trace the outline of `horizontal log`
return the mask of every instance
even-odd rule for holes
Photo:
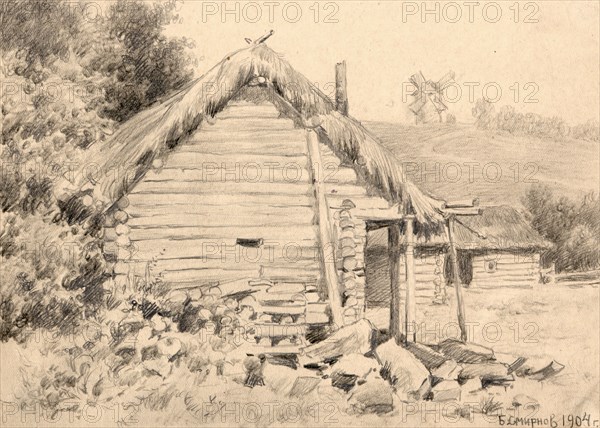
[[[491,254],[486,257],[473,257],[473,265],[474,267],[478,265],[483,266],[491,261],[495,261],[497,265],[522,265],[536,264],[537,262],[531,256],[523,254],[499,254],[497,255]]]
[[[273,337],[296,336],[301,336],[305,335],[308,327],[306,324],[289,324],[285,325],[277,324],[260,324],[254,323],[249,326],[250,328],[255,330],[254,336],[261,337]]]
[[[307,303],[306,306],[306,313],[326,313],[328,308],[329,304],[325,302],[320,302],[316,303]]]
[[[138,226],[154,226],[187,227],[196,225],[202,227],[210,227],[227,226],[238,227],[245,226],[254,228],[263,226],[284,225],[295,227],[301,225],[307,226],[313,223],[314,210],[306,208],[288,208],[273,210],[270,212],[265,211],[261,213],[256,212],[251,215],[241,212],[232,211],[229,216],[218,216],[214,214],[198,213],[162,214],[133,216],[128,223],[132,229]]]
[[[293,305],[283,306],[269,306],[262,304],[258,309],[258,311],[264,313],[268,314],[281,315],[299,315],[305,313],[305,308],[304,304],[300,305],[296,305],[292,306]]]
[[[199,134],[193,136],[195,140],[201,139],[205,141],[209,138],[214,141],[228,141],[234,139],[238,139],[246,141],[255,141],[258,145],[263,141],[271,139],[286,139],[303,138],[304,130],[294,129],[247,129],[226,129],[222,126],[209,126],[204,126]]]
[[[272,104],[268,103],[259,105],[251,103],[229,103],[225,109],[218,113],[217,118],[218,120],[232,118],[245,118],[255,120],[270,120],[279,118],[280,114],[278,110]]]
[[[284,118],[278,118],[268,119],[262,118],[256,119],[252,117],[243,118],[225,117],[221,117],[218,115],[213,125],[204,125],[202,134],[209,134],[214,132],[233,131],[287,131],[292,130],[298,133],[302,136],[302,130],[294,128],[294,123],[292,120]]]
[[[306,299],[303,292],[299,292],[285,293],[284,292],[278,293],[260,292],[255,295],[259,302],[264,303],[290,302],[300,302],[305,303]]]
[[[306,155],[298,155],[281,153],[277,155],[258,155],[233,153],[224,155],[207,153],[193,152],[177,151],[169,156],[166,166],[170,168],[199,169],[210,171],[210,168],[226,167],[234,172],[236,165],[238,165],[240,170],[252,168],[258,165],[268,173],[269,168],[279,167],[283,167],[287,169],[298,168],[306,169],[309,168],[309,163]]]
[[[309,184],[311,179],[308,169],[292,164],[285,166],[281,165],[277,167],[260,164],[240,164],[230,167],[223,167],[220,165],[205,163],[195,168],[190,168],[186,169],[178,168],[165,168],[159,171],[149,171],[145,176],[143,181],[148,182],[175,182],[184,185],[195,182],[206,183],[226,182],[277,183],[304,183]]]
[[[198,134],[198,137],[188,142],[180,151],[185,152],[213,153],[218,154],[252,154],[279,155],[283,154],[300,156],[305,155],[306,148],[306,144],[303,138],[299,139],[293,136],[289,138],[281,138],[259,142],[246,140],[239,138],[226,139],[212,134],[207,142],[202,134]]]
[[[309,269],[313,270],[318,268],[319,263],[310,261],[304,262],[289,263],[285,260],[275,260],[269,263],[254,263],[242,261],[238,263],[224,263],[218,260],[209,260],[207,261],[192,258],[188,259],[157,260],[151,261],[119,261],[117,264],[119,273],[131,272],[138,276],[144,276],[148,265],[153,277],[166,278],[173,278],[173,274],[178,275],[180,281],[182,277],[189,278],[182,281],[188,281],[196,279],[203,279],[208,271],[212,270],[223,271],[249,271],[253,272],[252,277],[259,278],[260,269],[264,267],[286,269],[290,269],[290,265],[294,269]]]
[[[266,242],[294,242],[299,239],[309,239],[309,237],[316,236],[315,226],[311,225],[298,225],[291,228],[288,226],[262,226],[254,231],[245,227],[232,227],[228,226],[206,227],[170,227],[166,226],[160,227],[132,227],[129,235],[133,242],[149,240],[161,240],[165,239],[174,241],[204,239],[213,240],[217,239],[222,240],[234,240],[240,237],[249,237],[251,233],[261,238]]]
[[[478,281],[518,281],[523,280],[527,281],[533,279],[539,279],[539,275],[531,274],[509,274],[505,273],[503,274],[497,273],[495,274],[491,274],[473,275],[473,280]]]
[[[263,266],[261,269],[261,277],[267,279],[274,281],[285,280],[296,281],[314,281],[321,277],[320,267],[308,268],[284,267],[285,268],[267,266]]]
[[[315,240],[298,238],[294,241],[266,241],[264,245],[259,248],[249,248],[235,245],[235,240],[227,239],[201,240],[167,240],[141,241],[132,243],[133,250],[129,254],[128,260],[161,260],[186,259],[190,258],[197,259],[200,263],[210,261],[217,261],[223,263],[237,262],[264,263],[271,261],[285,261],[289,264],[309,260],[318,261],[320,257],[320,251]]]
[[[148,182],[142,181],[132,190],[131,194],[153,194],[160,193],[164,194],[181,195],[195,194],[200,195],[242,195],[246,194],[253,195],[263,195],[312,196],[313,192],[312,187],[304,183],[268,183],[234,182],[202,183],[201,182],[191,183],[186,186],[172,182]]]
[[[306,317],[305,319],[307,324],[327,324],[331,321],[330,320],[328,315],[324,313],[310,312],[312,313],[306,313]]]
[[[164,217],[170,215],[173,217],[202,218],[208,216],[212,216],[221,217],[221,222],[225,225],[229,225],[228,220],[232,218],[245,217],[252,217],[258,219],[262,217],[285,216],[294,219],[298,219],[302,220],[297,224],[302,224],[308,217],[308,223],[310,224],[315,211],[312,207],[295,207],[261,204],[245,204],[233,206],[219,206],[215,205],[207,206],[180,206],[175,209],[165,210],[163,206],[150,206],[140,207],[136,209],[133,207],[129,209],[130,218],[127,224],[130,228],[136,224],[136,220],[142,218],[151,218],[157,216]],[[264,226],[269,226],[268,221]],[[205,224],[200,222],[199,225]]]
[[[305,283],[284,283],[280,282],[275,284],[267,289],[266,292],[273,295],[290,294],[300,294],[305,292],[306,288]]]
[[[201,277],[188,279],[182,278],[168,279],[160,278],[160,282],[168,289],[175,289],[195,287],[213,285],[219,282],[239,280],[246,278],[259,278],[258,272],[254,270],[244,270],[218,269],[217,268],[204,270]],[[116,276],[115,280],[120,281],[127,280],[127,275],[122,274]],[[136,275],[132,273],[132,277],[137,278],[143,282],[145,278],[143,274]],[[155,281],[155,278],[150,278],[151,281]]]
[[[290,206],[312,207],[314,204],[314,196],[308,192],[305,194],[289,195],[269,194],[246,194],[240,193],[225,195],[226,194],[205,193],[201,194],[143,193],[139,194],[135,193],[130,193],[129,198],[131,204],[128,210],[134,211],[140,207],[153,206],[160,206],[164,208],[169,208],[178,209],[182,206],[194,207],[215,205],[218,206],[243,206],[262,205],[279,206],[283,207]]]

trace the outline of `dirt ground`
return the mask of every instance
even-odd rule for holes
[[[539,285],[532,289],[465,289],[464,294],[469,341],[493,348],[499,360],[508,362],[521,355],[539,367],[554,360],[565,365],[565,369],[555,377],[543,382],[530,382],[519,379],[507,391],[496,391],[499,402],[520,394],[536,398],[540,407],[525,414],[539,418],[559,415],[562,423],[562,414],[566,417],[565,424],[570,425],[567,415],[591,415],[589,427],[600,418],[599,375],[599,292],[597,284],[576,288],[564,285]],[[417,325],[417,340],[427,343],[439,341],[451,337],[459,338],[455,301],[453,297],[448,306],[430,305],[418,308]],[[381,327],[386,325],[389,311],[385,310],[375,310],[366,313]]]

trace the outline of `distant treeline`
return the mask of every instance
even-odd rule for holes
[[[480,129],[493,129],[505,131],[512,133],[529,135],[543,138],[560,139],[569,137],[569,138],[600,142],[600,125],[598,121],[591,120],[585,123],[573,126],[569,126],[564,120],[556,116],[550,117],[546,117],[533,113],[522,113],[515,111],[514,107],[510,106],[502,106],[497,113],[494,104],[485,99],[479,99],[476,103],[472,110],[476,125]]]

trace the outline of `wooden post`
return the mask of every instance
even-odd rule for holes
[[[402,309],[402,300],[400,282],[403,272],[400,272],[400,226],[396,223],[392,223],[388,228],[388,247],[390,278],[391,296],[390,311],[390,319],[389,332],[390,336],[394,338],[397,344],[404,342],[404,312]]]
[[[309,156],[312,166],[314,187],[318,210],[319,228],[320,247],[328,293],[329,302],[334,324],[339,328],[344,325],[344,319],[342,307],[338,276],[335,264],[335,252],[334,254],[335,243],[328,204],[326,198],[324,184],[324,179],[325,175],[319,147],[318,137],[314,131],[308,129],[307,134],[307,141]]]
[[[405,321],[405,337],[406,341],[416,342],[416,308],[415,291],[416,285],[414,255],[414,216],[405,216],[405,240],[406,244],[405,255],[406,281]]]
[[[347,93],[346,63],[345,61],[340,62],[342,63],[337,63],[335,68],[336,86],[336,110],[347,117],[349,111],[349,107]]]
[[[465,322],[465,312],[464,303],[462,295],[462,283],[461,285],[458,263],[457,253],[454,241],[454,225],[455,219],[454,215],[450,215],[447,219],[446,223],[448,234],[453,276],[453,281],[456,292],[458,321],[461,332],[461,339],[464,343],[468,340]]]

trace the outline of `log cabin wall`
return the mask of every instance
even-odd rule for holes
[[[540,253],[534,253],[529,254],[523,253],[499,252],[489,252],[485,255],[477,255],[473,256],[473,279],[470,286],[480,288],[513,287],[530,287],[538,283],[540,279]]]
[[[240,103],[229,106],[217,116],[214,124],[206,124],[186,142],[174,149],[166,159],[158,162],[120,203],[119,209],[113,212],[107,223],[105,251],[114,255],[116,282],[121,285],[158,284],[168,289],[218,288],[221,296],[255,287],[256,296],[260,296],[263,330],[275,334],[270,322],[294,322],[302,332],[306,325],[326,324],[330,321],[326,298],[322,291],[322,276],[314,193],[307,153],[306,131],[294,127],[292,120],[281,118],[274,106]],[[285,306],[275,299],[285,295]]]
[[[382,209],[389,208],[390,204],[383,198],[374,194],[357,174],[351,166],[345,165],[341,161],[326,144],[320,144],[321,156],[327,178],[325,186],[328,205],[336,227],[336,235],[334,245],[336,249],[336,262],[344,306],[344,323],[348,324],[364,317],[365,307],[365,287],[366,283],[365,268],[365,251],[367,236],[366,220],[373,209]]]

